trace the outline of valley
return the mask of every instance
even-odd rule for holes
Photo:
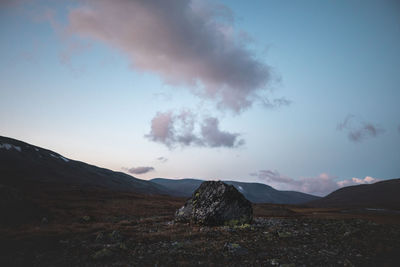
[[[57,188],[42,186],[30,186],[25,195],[26,199],[41,207],[41,211],[29,220],[0,228],[1,266],[174,266],[178,265],[195,266],[217,266],[221,265],[240,266],[394,266],[399,262],[400,236],[400,214],[391,214],[344,212],[340,209],[324,208],[312,208],[297,206],[265,204],[253,204],[255,221],[250,225],[227,227],[205,227],[173,222],[175,211],[184,203],[185,198],[155,195],[151,196],[127,192],[115,192],[104,190],[86,190],[70,187]]]

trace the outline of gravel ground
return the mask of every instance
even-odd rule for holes
[[[400,266],[400,227],[398,215],[361,215],[357,213],[333,211],[324,212],[320,210],[263,204],[254,206],[255,219],[253,223],[235,227],[205,227],[173,222],[174,212],[184,203],[184,199],[157,196],[145,197],[129,194],[113,194],[101,191],[91,193],[78,191],[74,192],[69,191],[64,193],[57,193],[34,195],[37,204],[49,213],[48,217],[16,226],[0,227],[0,266],[287,266]]]

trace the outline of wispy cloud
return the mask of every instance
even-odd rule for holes
[[[151,122],[151,131],[145,137],[152,141],[164,144],[171,149],[175,148],[177,146],[182,146],[221,147],[237,147],[244,144],[244,139],[239,139],[240,134],[220,130],[219,125],[219,120],[214,117],[206,117],[200,123],[197,118],[191,111],[186,110],[176,114],[171,111],[167,112],[158,112]]]
[[[249,175],[258,177],[262,181],[278,189],[283,190],[293,190],[316,195],[320,196],[324,196],[342,187],[352,185],[373,183],[381,180],[379,179],[368,176],[363,179],[357,178],[353,178],[345,180],[337,181],[337,177],[330,175],[326,173],[323,173],[315,177],[303,177],[296,179],[282,175],[276,170],[261,170],[258,172],[252,173]]]
[[[160,156],[162,157],[158,157],[157,160],[158,161],[162,163],[164,163],[168,161],[168,158],[164,157]]]
[[[270,98],[265,97],[262,101],[262,103],[265,107],[270,108],[278,108],[283,106],[287,106],[291,105],[292,101],[289,100],[283,97],[279,98],[276,98],[272,100],[268,99]]]
[[[345,118],[343,122],[340,122],[337,126],[337,130],[344,131],[346,131],[348,135],[349,140],[353,142],[360,142],[370,137],[376,137],[381,134],[382,134],[386,131],[377,125],[367,122],[362,122],[358,121],[354,115],[350,114]]]
[[[59,53],[59,59],[60,63],[67,67],[72,73],[76,76],[82,75],[86,70],[85,65],[81,63],[78,65],[73,63],[72,59],[82,53],[91,49],[91,43],[76,37],[74,33],[69,31],[62,22],[58,19],[59,15],[57,9],[49,4],[46,4],[35,12],[32,13],[32,18],[34,22],[42,22],[44,21],[50,24],[58,40],[63,44],[61,49]],[[27,2],[27,1],[36,2],[31,0],[19,0]]]
[[[144,174],[155,170],[155,168],[154,167],[146,166],[142,166],[138,167],[126,168],[121,168],[124,170],[132,174]]]
[[[271,74],[270,67],[260,60],[247,47],[249,39],[247,34],[234,29],[234,17],[228,7],[220,4],[212,4],[206,1],[192,0],[183,1],[179,0],[164,1],[156,0],[85,0],[81,6],[71,9],[68,18],[69,22],[68,29],[70,33],[105,43],[122,51],[128,56],[134,68],[143,71],[147,71],[157,74],[167,83],[181,85],[190,88],[193,93],[200,97],[214,101],[220,109],[228,109],[238,113],[251,106],[254,101],[261,101],[268,92],[267,87],[271,80]],[[272,105],[287,105],[289,101],[276,99]]]
[[[350,115],[347,115],[343,121],[344,122],[339,122],[337,125],[337,130],[343,130],[347,129],[351,127],[351,121],[356,117],[352,114],[348,114]]]

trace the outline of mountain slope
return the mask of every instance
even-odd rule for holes
[[[396,209],[400,210],[400,179],[393,179],[379,182],[372,184],[367,184],[344,187],[335,191],[323,198],[307,203],[308,205],[318,207],[356,207],[373,208]]]
[[[299,204],[307,202],[318,199],[319,197],[298,192],[290,191],[280,191],[273,188],[267,185],[259,183],[248,183],[232,181],[222,181],[226,183],[233,185],[237,189],[249,200],[254,203],[264,203],[287,204]],[[192,179],[180,179],[176,180],[174,179],[156,178],[151,180],[153,182],[163,186],[178,193],[179,194],[175,196],[180,196],[189,197],[194,191],[204,180]]]
[[[78,161],[68,159],[55,152],[45,149],[20,141],[10,138],[0,136],[0,184],[17,187],[38,184],[67,185],[78,186],[82,188],[92,187],[123,191],[129,191],[148,194],[167,194],[168,190],[160,185],[147,181],[135,178],[122,172],[115,172],[107,169],[101,168]]]
[[[181,179],[175,179],[159,178],[155,178],[150,180],[152,182],[162,186],[170,190],[175,192],[176,196],[186,197],[190,197],[194,191],[198,188],[203,181],[203,180],[189,178]]]

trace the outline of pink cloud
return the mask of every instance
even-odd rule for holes
[[[170,111],[168,112],[158,112],[151,122],[151,128],[150,133],[145,136],[149,140],[163,144],[172,149],[179,145],[180,146],[223,147],[229,147],[231,148],[240,146],[244,144],[244,140],[239,138],[240,134],[220,130],[219,125],[219,119],[212,117],[208,117],[199,122],[196,116],[190,110],[185,110],[176,114]]]
[[[151,122],[151,131],[149,135],[147,137],[151,139],[153,141],[162,143],[168,146],[170,146],[175,142],[174,131],[174,120],[172,112],[168,112],[162,113],[163,112],[158,112]]]
[[[321,196],[325,195],[337,189],[339,187],[334,180],[336,177],[323,173],[316,177],[311,177],[296,179],[281,175],[278,171],[266,170],[262,170],[258,172],[258,178],[267,182],[268,184],[281,190],[291,190],[298,191]]]
[[[223,5],[215,5],[202,1],[189,0],[185,1],[179,0],[164,1],[156,0],[86,0],[82,6],[72,9],[69,14],[68,32],[76,35],[105,43],[124,52],[129,57],[133,68],[143,71],[147,71],[157,74],[167,83],[185,86],[191,88],[193,93],[203,98],[215,101],[219,108],[231,110],[238,113],[251,106],[255,100],[262,102],[260,95],[267,93],[267,87],[271,78],[270,68],[256,57],[246,46],[249,39],[242,36],[248,36],[242,32],[237,33],[233,26],[233,17],[229,9]],[[278,99],[275,104],[279,106],[289,104],[287,100],[283,101]]]
[[[347,180],[345,180],[337,182],[340,187],[348,186],[352,185],[365,184],[369,184],[374,183],[380,181],[381,181],[381,179],[375,178],[368,176],[367,176],[363,179],[358,178],[354,178]]]

